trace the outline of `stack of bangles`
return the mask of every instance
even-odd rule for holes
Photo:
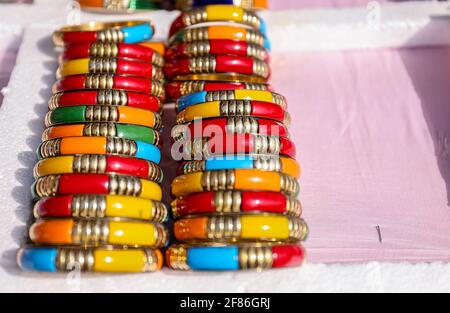
[[[171,207],[174,220],[174,235],[177,242],[166,250],[166,262],[170,268],[177,270],[201,270],[214,271],[276,268],[301,265],[306,255],[300,243],[308,237],[308,226],[302,218],[302,207],[298,197],[300,190],[298,180],[301,175],[301,168],[296,159],[296,148],[289,135],[290,118],[285,97],[273,91],[267,83],[270,75],[269,56],[270,44],[267,38],[265,23],[253,10],[267,7],[266,1],[200,0],[178,1],[177,5],[185,11],[174,21],[170,29],[170,45],[166,51],[164,72],[169,80],[166,86],[167,97],[176,100],[177,122],[171,133],[173,141],[172,152],[179,163],[176,177],[173,181],[171,190],[174,198]]]
[[[56,74],[58,81],[53,87],[54,93],[48,104],[49,110],[44,121],[46,128],[42,136],[42,142],[37,149],[38,161],[34,169],[35,182],[32,187],[35,220],[29,230],[30,244],[20,250],[18,254],[18,265],[25,270],[50,272],[71,271],[75,267],[85,271],[102,272],[151,272],[161,269],[164,259],[161,249],[168,245],[168,232],[166,228],[168,209],[162,202],[162,190],[163,172],[159,165],[161,161],[162,100],[164,102],[163,69],[165,48],[163,44],[149,41],[154,35],[154,27],[147,20],[106,23],[90,23],[85,25],[64,27],[54,33],[54,43],[63,49],[60,58],[60,65]],[[100,1],[81,1],[94,4]]]

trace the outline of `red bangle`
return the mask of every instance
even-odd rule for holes
[[[273,120],[265,119],[260,119],[252,117],[225,117],[223,118],[217,118],[200,120],[177,126],[173,129],[172,133],[173,139],[188,138],[198,138],[205,137],[209,138],[221,134],[254,134],[267,135],[281,137],[285,137],[289,136],[288,130],[284,124]]]
[[[213,40],[197,41],[190,43],[184,43],[180,42],[173,45],[167,51],[165,57],[168,63],[169,62],[179,58],[194,57],[212,55],[232,55],[248,57],[253,57],[257,59],[268,63],[270,59],[266,49],[258,45],[249,43],[244,41],[221,39],[217,39]]]
[[[200,73],[235,73],[245,75],[254,75],[264,79],[268,79],[270,75],[270,69],[268,64],[264,62],[251,57],[220,55],[211,56],[192,58],[175,59],[173,62],[165,64],[164,71],[168,78],[173,78],[177,76]]]
[[[54,84],[53,88],[53,92],[56,93],[63,91],[86,89],[116,89],[135,92],[139,92],[156,96],[160,99],[164,97],[165,92],[163,86],[158,82],[143,78],[105,74],[90,74],[86,75],[77,75],[63,78]]]
[[[62,60],[66,61],[68,60],[92,57],[103,57],[122,58],[138,60],[156,65],[162,67],[164,64],[164,59],[159,53],[148,47],[137,44],[129,44],[121,43],[117,44],[111,43],[104,43],[97,42],[93,43],[90,43],[70,46],[66,48],[62,55]]]
[[[128,106],[148,110],[154,112],[159,112],[161,109],[161,101],[156,97],[148,94],[116,90],[94,90],[90,91],[86,90],[87,91],[81,91],[61,92],[52,96],[48,104],[50,110],[60,107],[88,105],[107,105]]]
[[[211,138],[199,138],[191,140],[182,140],[178,142],[182,148],[180,152],[184,154],[188,151],[191,155],[187,156],[189,160],[193,157],[197,158],[198,157],[207,158],[211,156],[223,155],[248,154],[273,155],[283,155],[295,159],[296,157],[296,148],[293,142],[289,139],[285,137],[279,137],[263,135],[245,134],[225,134],[221,136],[215,136]]]
[[[166,93],[170,99],[177,99],[188,94],[203,91],[235,90],[242,89],[247,89],[268,91],[272,90],[270,86],[266,84],[261,84],[238,82],[225,82],[191,81],[173,81],[166,84]]]
[[[294,197],[289,197],[282,193],[276,192],[262,192],[240,191],[235,191],[231,192],[205,192],[193,194],[183,197],[177,199],[172,202],[172,211],[175,218],[192,215],[223,213],[251,213],[260,212],[280,214],[285,214],[300,217],[302,213],[302,207],[300,202]]]

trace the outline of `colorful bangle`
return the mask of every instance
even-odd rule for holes
[[[169,62],[179,58],[196,57],[214,55],[233,55],[247,57],[252,57],[261,61],[269,62],[269,55],[265,49],[258,45],[249,43],[245,41],[218,39],[216,40],[211,40],[197,41],[190,43],[177,43],[171,46],[166,53],[165,58]]]
[[[71,219],[39,219],[29,228],[29,237],[35,244],[52,245],[97,246],[110,245],[138,247],[157,248],[166,246],[168,238],[167,232],[164,225],[157,223],[115,219],[114,220],[106,219],[85,220]]]
[[[83,9],[86,9],[98,11],[114,11],[125,12],[137,10],[150,10],[161,9],[161,2],[152,0],[109,0],[78,0],[78,1]]]
[[[233,116],[249,116],[275,120],[282,123],[288,127],[291,122],[291,118],[288,112],[283,110],[281,106],[273,103],[247,100],[228,100],[224,101],[219,101],[200,104],[188,107],[177,115],[177,122],[179,124],[193,121],[197,119],[202,119]]]
[[[301,174],[301,170],[300,166],[296,160],[289,158],[283,157],[263,156],[243,155],[238,156],[232,155],[233,156],[216,157],[205,160],[186,161],[179,163],[177,175],[187,174],[206,171],[224,170],[235,169],[255,169],[263,171],[270,171],[282,173],[293,177],[299,179]]]
[[[75,174],[89,173],[94,174],[119,174],[139,177],[153,181],[161,184],[163,180],[163,172],[161,168],[154,163],[145,160],[134,158],[128,158],[111,155],[92,155],[82,154],[84,155],[54,157],[41,160],[34,166],[34,174],[35,178],[51,175],[76,173]]]
[[[20,249],[17,255],[17,262],[20,268],[25,271],[50,272],[72,272],[76,266],[82,271],[87,272],[120,273],[136,273],[153,272],[161,269],[163,262],[163,255],[159,250],[141,249],[90,248],[42,247],[32,247]]]
[[[67,47],[63,52],[60,63],[71,60],[78,59],[82,59],[91,57],[98,58],[113,58],[137,60],[155,65],[160,67],[164,66],[164,58],[159,52],[149,47],[147,47],[141,44],[109,43],[94,42],[94,43],[81,44]],[[158,50],[161,51],[160,47]]]
[[[32,187],[32,191],[35,199],[46,197],[52,197],[60,195],[81,195],[85,194],[94,195],[110,195],[131,196],[158,201],[162,200],[162,191],[160,185],[154,182],[131,176],[102,174],[64,174],[60,175],[51,175],[39,178],[35,182]]]
[[[270,51],[270,42],[263,34],[258,31],[244,27],[230,24],[228,25],[215,25],[203,27],[185,28],[180,31],[169,39],[169,44],[172,45],[177,42],[185,42],[189,43],[197,41],[212,40],[220,39],[245,41],[249,43],[258,45]]]
[[[232,134],[253,134],[277,136],[283,137],[290,136],[285,125],[279,122],[272,120],[255,118],[255,117],[243,116],[245,117],[233,117],[217,118],[197,120],[189,123],[175,126],[172,130],[172,135],[175,140],[185,138],[214,137],[215,135]],[[183,122],[178,120],[177,120],[177,122]]]
[[[267,84],[267,79],[259,76],[252,75],[248,75],[236,73],[209,73],[205,74],[190,74],[181,76],[177,76],[172,80],[177,81],[181,81],[185,82],[190,81],[202,81],[214,82],[237,83],[245,83],[257,85]]]
[[[142,159],[147,160],[154,163],[159,164],[161,160],[161,152],[156,146],[143,142],[114,137],[68,137],[64,138],[54,139],[41,143],[37,150],[38,159],[41,159],[64,155],[89,154],[109,154]]]
[[[171,246],[166,252],[166,262],[171,269],[184,271],[188,270],[201,271],[226,271],[249,270],[262,270],[274,268],[282,268],[299,266],[303,264],[305,257],[305,250],[299,245],[279,245],[257,244],[228,245],[214,245],[206,246],[202,245],[194,246],[179,245]]]
[[[54,139],[70,137],[117,137],[129,140],[139,141],[160,147],[161,143],[161,136],[159,132],[154,130],[154,129],[142,126],[122,124],[110,123],[85,123],[83,124],[79,124],[63,125],[46,128],[42,135],[42,141],[46,141]]]
[[[238,169],[234,170],[211,171],[194,173],[179,176],[174,179],[172,183],[172,194],[176,197],[185,196],[194,193],[209,191],[232,191],[236,190],[255,191],[266,191],[281,192],[291,196],[297,196],[300,191],[299,183],[295,178],[281,173],[271,172],[265,172],[257,170],[251,170]]]
[[[151,79],[157,81],[161,81],[165,78],[162,69],[149,63],[139,61],[110,58],[84,58],[82,59],[75,59],[67,61],[59,66],[57,73],[57,78],[59,79],[70,76],[88,74],[108,74],[127,75],[141,77]]]
[[[287,107],[287,103],[285,97],[279,94],[267,91],[251,90],[224,90],[220,91],[204,91],[191,94],[182,97],[178,99],[177,104],[177,110],[181,111],[187,108],[187,107],[207,102],[221,101],[232,100],[244,100],[259,101],[273,103],[280,105],[285,111]]]
[[[45,119],[45,126],[48,127],[56,125],[89,122],[112,122],[122,124],[128,124],[141,126],[145,126],[150,128],[159,129],[162,127],[162,121],[161,116],[157,113],[146,110],[131,107],[107,106],[95,106],[74,106],[57,108],[47,113]]]
[[[285,216],[275,215],[262,215],[222,216],[198,217],[187,218],[179,220],[174,223],[174,232],[175,238],[181,242],[211,241],[216,242],[237,242],[258,240],[258,241],[281,242],[295,242],[307,240],[308,234],[308,229],[307,225],[302,219]]]
[[[210,56],[191,58],[185,58],[173,60],[173,62],[167,63],[164,68],[165,75],[170,79],[179,76],[200,73],[234,73],[246,75],[253,75],[264,79],[268,79],[270,75],[270,68],[268,64],[264,62],[251,57],[220,55]]]
[[[246,1],[238,0],[176,0],[176,8],[180,10],[186,11],[191,9],[215,4],[230,5],[241,7],[248,10],[267,9],[268,7],[268,0],[244,0]]]
[[[266,33],[266,24],[263,19],[256,15],[255,13],[236,6],[224,5],[208,5],[208,6],[191,10],[183,13],[175,19],[170,28],[169,36],[173,36],[174,34],[187,27],[209,22],[232,22],[249,26],[265,35]]]
[[[125,106],[138,108],[148,110],[154,112],[159,112],[162,107],[161,102],[157,97],[150,95],[141,93],[129,92],[121,90],[89,90],[81,91],[61,92],[53,95],[48,103],[49,110],[53,110],[59,107],[64,107],[86,105],[92,105]]]
[[[177,99],[183,96],[193,93],[204,91],[232,90],[241,89],[246,89],[259,90],[263,91],[270,90],[270,86],[266,84],[260,84],[240,82],[225,82],[203,81],[173,81],[166,84],[166,90],[167,94],[170,99]]]
[[[193,160],[206,159],[215,156],[233,155],[238,154],[273,155],[281,155],[296,158],[296,147],[292,141],[285,137],[249,134],[225,134],[221,136],[217,135],[211,138],[197,138],[177,141],[177,145],[182,149],[175,148],[184,156],[185,160]]]
[[[34,214],[35,218],[75,218],[86,219],[109,218],[124,218],[135,219],[165,223],[168,219],[168,211],[166,207],[163,203],[159,202],[135,197],[104,195],[70,195],[66,196],[62,196],[43,198],[38,201],[34,207]]]
[[[54,84],[52,89],[53,93],[56,93],[64,91],[68,91],[88,89],[115,89],[134,92],[138,92],[153,95],[159,98],[163,98],[165,93],[163,85],[159,82],[150,80],[145,78],[137,77],[123,76],[107,74],[90,74],[86,75],[77,75],[63,78]]]
[[[280,192],[244,191],[221,191],[217,192],[204,192],[192,194],[174,200],[171,205],[172,213],[175,218],[192,215],[231,214],[244,214],[265,213],[280,214],[298,217],[302,216],[302,208],[301,204],[295,197],[287,196]]]
[[[109,23],[95,22],[74,26],[69,26],[63,27],[53,33],[53,40],[56,46],[90,43],[99,42],[119,43],[121,42],[129,44],[137,43],[151,39],[155,33],[153,25],[151,23],[144,21],[123,21],[119,22],[107,22]]]

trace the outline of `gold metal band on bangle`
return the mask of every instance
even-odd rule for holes
[[[241,82],[253,84],[266,84],[266,79],[256,76],[252,75],[248,75],[233,73],[211,73],[207,74],[192,74],[174,77],[174,81],[210,81],[233,82]]]

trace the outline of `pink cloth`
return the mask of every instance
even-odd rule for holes
[[[0,48],[0,91],[8,85],[9,79],[14,66],[17,54],[17,49],[18,42],[9,47],[4,47]],[[0,106],[3,100],[3,96],[0,92]]]
[[[450,260],[450,105],[450,48],[428,48],[426,49],[363,51],[336,53],[272,54],[273,83],[277,91],[287,96],[292,117],[291,135],[298,147],[298,158],[303,167],[301,199],[304,205],[305,217],[311,227],[311,235],[307,245],[310,262],[362,262],[379,260],[398,261],[417,261]],[[376,226],[380,227],[382,242],[381,244]]]
[[[372,0],[269,0],[269,5],[270,9],[274,9],[281,10],[288,9],[311,8],[336,8],[347,7],[364,6]],[[385,2],[388,0],[382,0],[381,2]]]

